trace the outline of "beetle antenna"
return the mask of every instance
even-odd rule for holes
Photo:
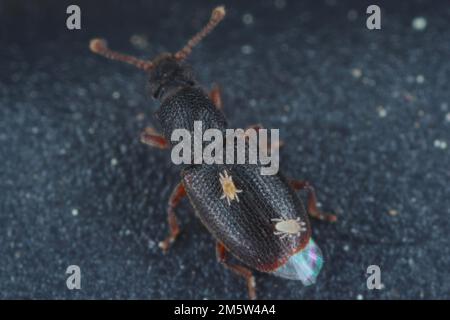
[[[109,49],[105,40],[96,38],[90,41],[90,50],[95,53],[105,57],[109,59],[115,60],[127,63],[133,65],[142,70],[146,71],[150,70],[153,66],[152,62],[139,59],[135,57],[117,52]]]
[[[177,60],[184,60],[191,52],[193,47],[194,47],[207,35],[222,21],[226,14],[224,6],[218,6],[213,10],[209,21],[198,33],[193,36],[183,48],[174,55]]]

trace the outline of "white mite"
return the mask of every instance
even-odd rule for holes
[[[237,193],[241,193],[243,191],[238,189],[237,189],[233,181],[232,180],[232,176],[228,176],[228,174],[226,170],[224,170],[223,175],[219,172],[219,180],[221,184],[223,192],[223,194],[220,199],[222,199],[226,198],[229,205],[230,205],[232,200],[236,199],[237,203],[239,200]]]
[[[306,223],[301,221],[299,217],[295,218],[297,219],[291,219],[283,220],[285,219],[275,218],[271,219],[271,221],[276,222],[274,234],[276,235],[280,235],[280,239],[282,239],[288,236],[300,236],[301,232],[307,231],[306,227]]]

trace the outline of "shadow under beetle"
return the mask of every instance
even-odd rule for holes
[[[332,222],[336,221],[336,216],[323,213],[317,208],[314,190],[308,182],[287,179],[280,173],[273,175],[260,175],[260,165],[235,165],[203,164],[185,166],[181,174],[182,180],[175,188],[170,197],[167,211],[170,230],[169,236],[159,244],[165,253],[177,237],[180,231],[174,210],[182,198],[187,195],[198,217],[216,240],[217,260],[246,279],[250,299],[256,298],[255,280],[249,267],[256,270],[292,280],[299,280],[305,285],[313,284],[321,269],[323,262],[321,251],[311,237],[311,227],[306,213],[316,218]],[[215,86],[208,95],[199,87],[188,66],[183,63],[191,51],[225,16],[225,9],[221,6],[214,9],[208,23],[179,51],[174,54],[162,53],[151,61],[143,60],[110,50],[103,39],[91,39],[90,48],[93,52],[110,59],[128,63],[148,72],[151,95],[162,103],[156,114],[164,133],[159,135],[153,128],[146,128],[141,135],[141,141],[149,145],[165,149],[171,146],[169,139],[173,130],[181,128],[193,132],[194,121],[202,121],[205,130],[212,127],[224,131],[228,126],[222,111],[222,104],[219,87]],[[308,190],[308,211],[295,190]],[[232,263],[227,260],[229,252],[246,266]]]

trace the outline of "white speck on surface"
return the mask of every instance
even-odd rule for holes
[[[420,84],[424,83],[425,79],[423,75],[417,75],[416,77],[416,81],[419,85]]]
[[[243,45],[241,48],[241,52],[244,54],[249,54],[253,53],[253,47],[249,45]]]
[[[353,68],[351,71],[351,73],[353,77],[358,79],[359,78],[362,76],[362,72],[361,69],[357,68]]]
[[[155,248],[156,246],[156,242],[152,240],[149,240],[148,243],[148,248],[151,249]]]
[[[344,245],[343,250],[347,252],[351,249],[350,248],[349,245]]]
[[[394,209],[390,209],[388,212],[389,215],[393,216],[397,216],[399,212],[398,211]]]
[[[374,86],[376,85],[376,81],[370,78],[366,77],[365,76],[362,80],[363,84],[370,86]]]
[[[74,210],[73,208],[71,212],[73,216],[77,216],[79,213],[78,209],[74,208]]]
[[[351,21],[355,21],[357,19],[358,15],[357,11],[353,9],[352,9],[348,11],[347,16],[348,20]]]
[[[253,24],[254,20],[253,15],[249,13],[247,13],[243,15],[242,20],[245,25],[248,25]]]
[[[255,99],[251,99],[250,98],[249,103],[251,107],[255,107],[257,105],[257,101]]]
[[[445,118],[447,122],[450,122],[450,113],[447,113]]]
[[[145,114],[143,113],[139,113],[136,115],[136,119],[139,121],[143,121],[145,118]]]
[[[436,139],[434,142],[434,147],[442,149],[446,149],[447,148],[447,144],[446,142],[442,140]]]
[[[412,26],[414,30],[419,31],[423,31],[427,26],[427,20],[423,17],[415,17],[412,22]]]
[[[147,48],[149,44],[146,36],[142,34],[135,34],[130,37],[130,41],[132,45],[139,49],[143,49]]]
[[[363,295],[359,294],[358,294],[356,298],[358,300],[363,300],[364,299]]]
[[[116,158],[112,158],[111,160],[111,164],[112,166],[116,166],[118,164],[118,160]]]
[[[112,94],[113,99],[119,99],[121,95],[120,96],[120,92],[116,91],[115,90]]]
[[[284,0],[275,0],[274,2],[274,6],[278,9],[284,9],[286,6],[286,1]]]
[[[383,118],[387,116],[387,111],[384,107],[380,105],[380,106],[377,107],[378,116],[381,118]]]
[[[77,94],[82,97],[86,95],[87,91],[85,88],[78,88],[77,90]]]

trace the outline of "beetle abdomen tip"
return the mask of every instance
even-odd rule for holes
[[[310,239],[307,246],[297,253],[291,256],[286,263],[271,273],[277,276],[293,280],[300,280],[306,286],[314,284],[319,273],[323,265],[323,257],[320,249],[310,237]]]

